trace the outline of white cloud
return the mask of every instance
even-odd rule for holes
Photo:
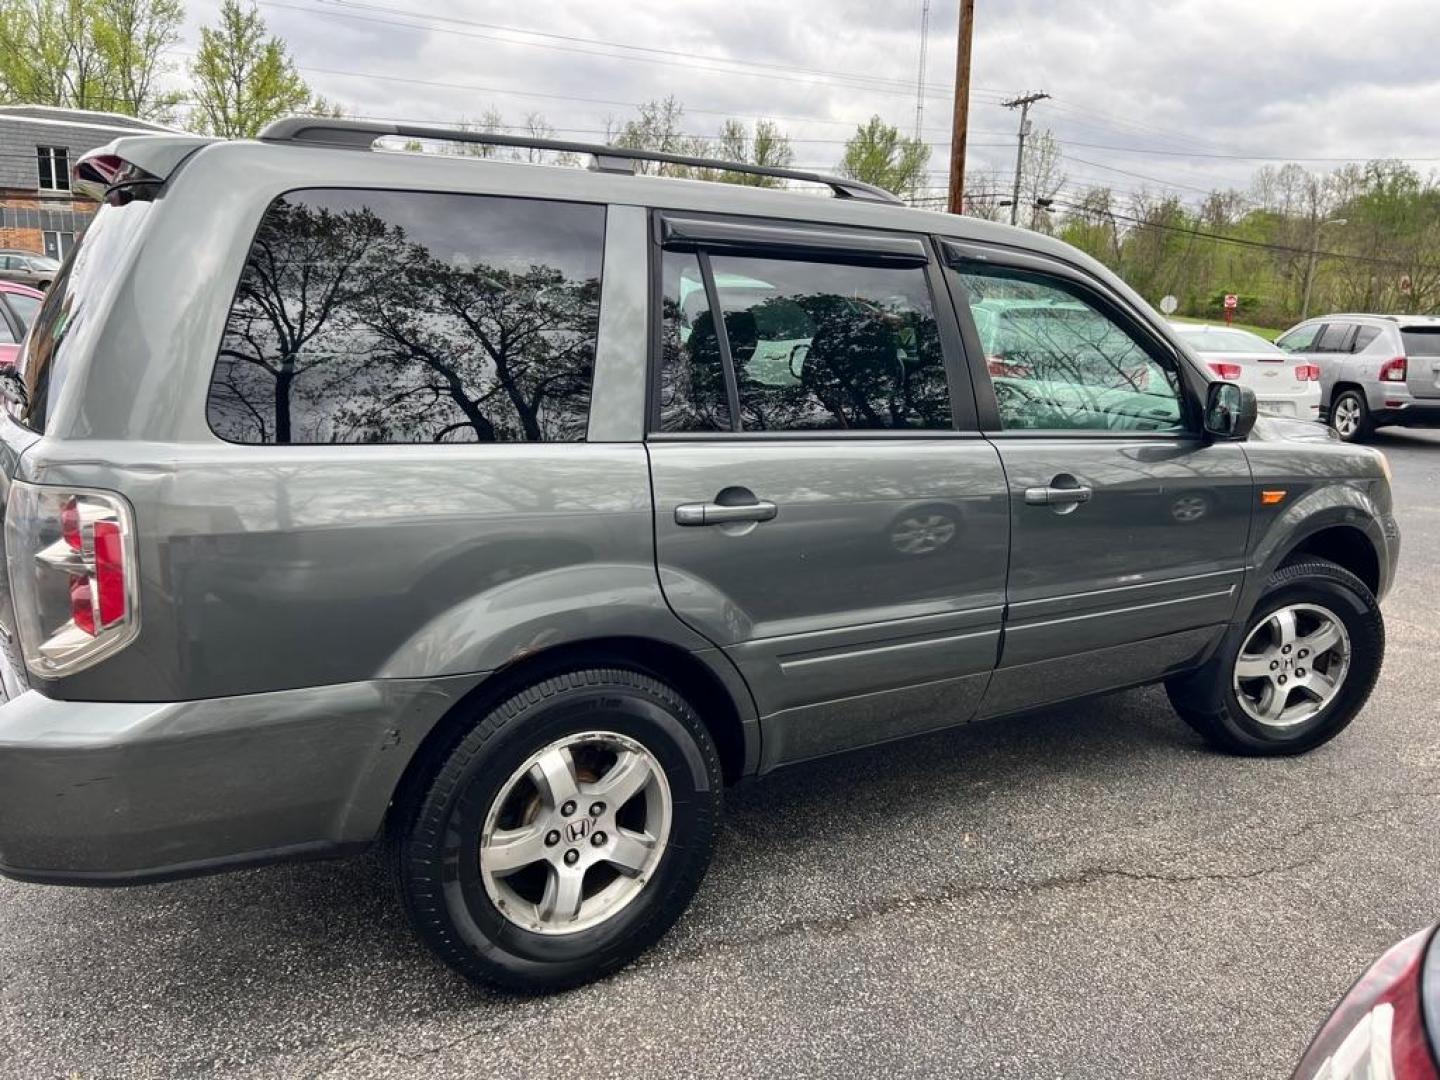
[[[977,0],[969,170],[1010,169],[1016,116],[996,103],[1003,95],[1045,89],[1055,96],[1031,113],[1037,127],[1050,127],[1065,144],[1066,171],[1075,182],[1105,181],[1123,190],[1172,185],[1183,195],[1215,185],[1243,185],[1263,161],[1206,155],[1417,158],[1440,157],[1440,79],[1435,78],[1440,7],[1431,0],[1393,0],[1364,6],[1349,0],[1188,0],[1167,4],[1129,0]],[[272,30],[284,37],[312,88],[360,115],[442,122],[477,116],[493,105],[515,122],[536,110],[567,137],[597,139],[608,118],[625,119],[632,104],[673,94],[687,106],[689,130],[713,134],[725,115],[781,118],[802,165],[833,168],[851,126],[876,113],[907,131],[912,127],[921,0],[613,0],[609,3],[477,0],[427,7],[419,0],[277,0],[259,5]],[[954,73],[956,0],[937,0],[932,9],[924,135],[935,144],[933,183],[943,185],[950,114],[946,92]],[[631,51],[507,33],[474,22],[633,45]],[[200,23],[213,21],[219,0],[191,3],[185,48],[193,49]],[[1122,153],[1112,147],[1174,151],[1169,154]],[[737,69],[729,60],[770,66]]]

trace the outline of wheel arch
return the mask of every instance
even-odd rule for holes
[[[1376,544],[1364,530],[1352,524],[1331,524],[1310,533],[1285,550],[1276,564],[1280,568],[1312,556],[1328,560],[1347,570],[1363,581],[1373,594],[1379,596],[1382,584],[1381,559]]]
[[[476,719],[525,686],[567,670],[590,667],[617,666],[639,671],[672,685],[695,708],[715,742],[727,786],[755,772],[760,758],[758,718],[750,692],[732,663],[718,650],[690,651],[670,642],[646,637],[616,636],[566,642],[525,656],[488,675],[447,710],[416,748],[395,786],[386,817],[391,826],[406,815],[395,810],[413,806],[422,793],[426,780]]]

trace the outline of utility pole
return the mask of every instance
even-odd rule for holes
[[[1021,116],[1018,131],[1018,140],[1013,192],[1011,207],[1010,222],[1013,226],[1018,223],[1018,209],[1020,200],[1024,147],[1029,128],[1028,109],[1032,104],[1050,97],[1048,93],[1040,92],[1022,96],[1002,103],[1005,108],[1021,108]]]
[[[1300,319],[1305,320],[1308,316],[1314,273],[1318,254],[1321,235],[1321,230],[1328,225],[1335,225],[1342,226],[1348,223],[1343,217],[1329,220],[1318,220],[1312,232],[1312,241],[1305,274]]]
[[[968,111],[974,0],[961,0],[960,7],[954,99],[949,180],[948,209],[951,214],[963,213],[964,174],[968,120]]]

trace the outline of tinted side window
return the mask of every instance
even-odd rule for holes
[[[668,432],[729,431],[732,425],[719,338],[707,296],[698,256],[693,253],[664,252],[662,259],[662,300],[661,363],[659,392],[660,430]]]
[[[980,337],[1004,429],[1135,431],[1179,431],[1185,427],[1178,371],[1152,354],[1117,322],[1062,280],[1032,273],[997,270],[957,274]]]
[[[922,267],[877,267],[764,258],[716,255],[711,262],[737,379],[743,431],[949,429],[952,425],[949,395],[938,331],[925,271]]]
[[[406,192],[311,190],[276,199],[265,215],[251,248],[229,316],[212,380],[209,404],[210,425],[224,438],[245,443],[386,443],[566,441],[585,438],[599,304],[604,215],[603,206],[498,197]]]
[[[1380,330],[1372,326],[1362,326],[1358,329],[1356,338],[1349,350],[1354,353],[1361,352],[1380,335]]]
[[[1332,323],[1327,325],[1314,347],[1317,352],[1342,352],[1347,351],[1346,342],[1353,328],[1351,324],[1341,323]]]

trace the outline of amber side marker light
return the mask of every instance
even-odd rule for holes
[[[1287,492],[1281,488],[1276,490],[1262,490],[1261,495],[1261,499],[1262,505],[1270,506],[1279,504],[1285,499]]]

